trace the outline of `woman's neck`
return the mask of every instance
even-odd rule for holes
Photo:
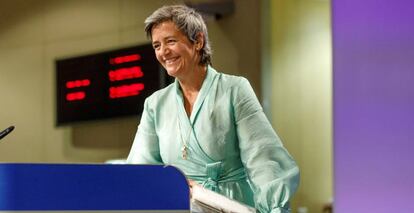
[[[181,78],[178,79],[183,94],[184,104],[185,110],[187,114],[187,116],[190,116],[196,99],[197,99],[198,94],[201,89],[202,85],[207,73],[207,66],[203,65],[202,66],[200,65],[193,71],[188,75],[187,75],[185,79]]]
[[[195,67],[193,71],[189,72],[187,75],[182,78],[178,78],[179,83],[183,93],[185,96],[188,92],[189,93],[199,92],[201,88],[207,72],[207,66],[203,65],[200,65]]]

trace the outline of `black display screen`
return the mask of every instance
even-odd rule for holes
[[[95,54],[56,60],[57,96],[57,125],[67,124],[73,122],[110,118],[121,116],[136,115],[142,112],[145,98],[172,81],[166,74],[157,61],[151,44],[138,46],[103,52]]]

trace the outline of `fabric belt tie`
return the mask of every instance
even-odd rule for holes
[[[220,162],[217,162],[206,164],[206,177],[204,178],[195,178],[195,180],[200,181],[201,181],[201,185],[205,188],[214,191],[218,192],[218,183],[233,182],[241,180],[247,177],[246,176],[246,175],[243,167],[241,167],[231,172],[230,172],[224,176],[222,173],[222,162],[218,161]]]

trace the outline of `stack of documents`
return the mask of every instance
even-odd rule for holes
[[[191,212],[196,213],[253,213],[257,211],[253,208],[248,206],[217,193],[206,189],[199,185],[192,185],[191,206]]]

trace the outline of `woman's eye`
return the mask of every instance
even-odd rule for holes
[[[170,43],[168,44],[175,43],[175,40],[169,40],[166,42]]]
[[[159,49],[160,45],[156,44],[157,45],[153,45],[153,47],[155,50]]]

